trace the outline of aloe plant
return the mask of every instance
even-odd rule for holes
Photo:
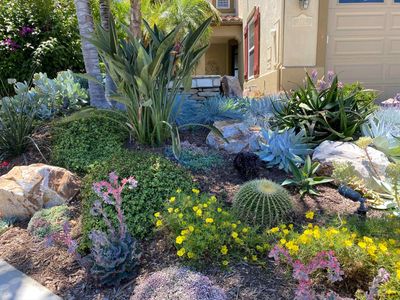
[[[310,156],[307,156],[304,166],[300,170],[293,162],[289,161],[290,170],[293,175],[293,178],[285,180],[282,184],[282,186],[289,185],[294,185],[299,187],[301,198],[306,194],[319,195],[318,191],[314,187],[321,184],[328,183],[334,180],[331,178],[320,176],[315,176],[320,167],[320,163],[316,162],[312,162]]]
[[[337,76],[333,77],[329,85],[321,84],[321,80],[316,83],[306,72],[305,86],[298,89],[291,95],[288,94],[288,100],[285,106],[275,110],[275,114],[278,121],[279,126],[285,128],[296,128],[296,130],[305,130],[306,134],[313,139],[314,142],[321,142],[325,140],[351,140],[355,134],[359,132],[361,126],[367,119],[375,109],[374,102],[374,97],[359,99],[359,89],[355,88],[353,92],[344,92],[339,83]]]
[[[109,32],[97,24],[96,34],[91,40],[98,50],[100,56],[117,87],[117,93],[110,98],[122,104],[126,107],[126,112],[120,112],[125,118],[131,134],[139,143],[155,146],[163,144],[167,139],[172,138],[175,154],[179,157],[179,137],[175,122],[179,109],[175,109],[174,103],[178,93],[183,88],[188,90],[191,86],[192,80],[191,73],[198,62],[209,46],[199,46],[199,41],[211,23],[211,19],[206,20],[200,27],[193,32],[191,31],[180,39],[182,26],[178,26],[168,34],[164,34],[155,25],[153,29],[144,21],[145,28],[149,37],[146,44],[132,35],[128,28],[122,26],[128,36],[128,40],[118,37],[114,20],[110,18]]]

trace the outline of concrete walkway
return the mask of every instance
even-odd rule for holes
[[[41,285],[36,281],[19,271],[4,261],[0,259],[0,300],[59,300],[63,299],[54,294],[48,289]]]

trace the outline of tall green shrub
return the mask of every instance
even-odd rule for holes
[[[0,6],[0,81],[7,82],[7,78],[14,78],[18,81],[29,81],[35,72],[45,72],[51,77],[55,77],[57,72],[68,69],[79,71],[83,71],[83,63],[80,45],[80,39],[73,1],[69,0],[1,0]]]

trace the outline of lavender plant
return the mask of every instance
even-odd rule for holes
[[[136,288],[131,300],[160,300],[169,299],[192,300],[225,300],[227,298],[223,290],[218,287],[213,285],[209,278],[200,274],[184,268],[171,267],[171,268],[164,269],[151,275],[141,284]]]
[[[69,225],[65,223],[63,233],[53,236],[53,240],[57,240],[62,242],[67,245],[70,253],[74,253],[81,264],[85,267],[88,276],[98,287],[107,287],[119,285],[121,282],[134,276],[137,272],[141,255],[140,248],[137,241],[133,238],[127,230],[122,209],[122,192],[126,185],[132,188],[137,187],[137,181],[132,177],[122,179],[120,184],[117,175],[113,172],[109,174],[109,182],[105,181],[94,183],[93,189],[102,201],[96,201],[91,211],[93,215],[102,216],[107,227],[107,232],[96,229],[92,230],[89,236],[92,244],[89,255],[82,257],[77,252],[77,243],[71,237]],[[117,227],[110,218],[105,208],[113,207],[116,212],[118,223]]]

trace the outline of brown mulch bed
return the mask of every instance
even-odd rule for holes
[[[173,248],[160,233],[150,240],[144,242],[144,254],[142,266],[139,276],[134,280],[114,289],[97,289],[86,280],[84,271],[71,255],[63,247],[49,247],[44,241],[40,241],[32,237],[26,230],[26,223],[10,229],[0,237],[0,257],[65,299],[113,299],[117,300],[129,298],[136,284],[140,283],[146,276],[165,267],[180,264]],[[271,264],[261,267],[240,263],[225,271],[210,268],[206,268],[202,271],[226,291],[230,299],[241,299],[245,300],[260,299],[293,299],[294,283]],[[343,215],[352,214],[357,210],[358,204],[344,198],[339,194],[333,185],[325,185],[319,188],[320,196],[316,197],[307,196],[301,199],[295,189],[290,189],[295,205],[296,216],[293,222],[300,223],[304,222],[304,213],[309,210],[317,211],[321,216],[338,214]],[[202,190],[218,195],[219,199],[231,204],[234,195],[245,181],[238,174],[233,166],[234,156],[222,153],[226,162],[224,166],[207,172],[194,173],[194,180],[198,182]],[[12,166],[43,162],[49,157],[49,128],[43,127],[35,136],[41,150],[41,155],[33,145],[25,155],[10,161],[10,168],[0,169],[0,175],[8,172]],[[181,138],[199,146],[203,146],[207,132],[202,130],[185,132]],[[260,177],[282,182],[287,176],[284,172],[274,169],[261,168]],[[75,210],[79,212],[79,201],[70,204]],[[147,149],[161,154],[162,149]],[[138,146],[130,145],[130,149],[135,150]],[[380,214],[372,211],[371,215]],[[77,214],[76,220],[80,219]]]

